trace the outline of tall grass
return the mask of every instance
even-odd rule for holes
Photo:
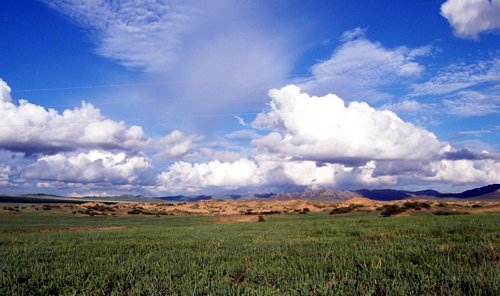
[[[238,294],[261,295],[455,295],[499,295],[500,215],[494,214],[455,216],[420,216],[385,218],[373,216],[334,216],[323,214],[268,216],[265,223],[247,223],[215,224],[206,217],[132,217],[118,218],[96,217],[65,217],[43,214],[31,215],[0,216],[0,295],[66,294],[71,295],[89,294],[172,295]],[[131,228],[107,230],[92,227],[127,226]]]

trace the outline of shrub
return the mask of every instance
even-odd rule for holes
[[[479,204],[475,204],[471,206],[473,207],[471,208],[479,208],[483,206]]]
[[[468,212],[462,211],[457,211],[443,210],[439,210],[435,212],[434,211],[434,215],[443,216],[452,215],[456,215],[469,214]]]
[[[424,202],[420,204],[421,207],[426,209],[430,209],[431,208],[431,204],[427,203],[428,202]]]
[[[247,209],[244,213],[243,211],[244,215],[254,215],[258,213],[254,213],[253,210],[254,209]]]
[[[386,205],[385,204],[384,209],[381,213],[382,216],[387,217],[395,215],[402,213],[406,211],[406,208],[400,207],[396,205]]]
[[[143,212],[139,209],[135,208],[127,212],[129,214],[140,214]]]
[[[354,209],[354,207],[353,206],[349,206],[347,207],[343,207],[332,209],[333,210],[329,213],[332,215],[339,214],[343,214],[352,212]]]
[[[333,209],[330,213],[332,215],[339,214],[343,214],[352,212],[355,209],[360,208],[365,206],[357,204],[352,204],[347,207],[342,207]]]
[[[264,216],[262,215],[258,215],[258,222],[265,222]]]
[[[273,210],[269,211],[264,211],[260,212],[260,214],[265,215],[281,214],[281,211]]]
[[[98,211],[102,212],[110,210],[108,211],[114,211],[114,210],[105,206],[101,205],[97,205],[95,206],[91,206],[87,208],[90,210]]]
[[[408,209],[421,210],[421,208],[429,209],[431,207],[429,203],[424,202],[420,202],[417,201],[413,202],[406,202],[403,204],[403,208]]]

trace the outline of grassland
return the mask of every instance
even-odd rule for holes
[[[207,294],[296,295],[500,295],[500,214],[496,213],[445,216],[419,215],[383,218],[374,214],[353,214],[329,215],[325,213],[309,213],[305,215],[267,215],[265,223],[216,223],[218,217],[206,216],[177,216],[147,217],[134,215],[121,217],[58,215],[41,212],[10,215],[0,215],[0,295],[33,295],[37,294],[96,295],[120,294],[137,295],[203,295]]]

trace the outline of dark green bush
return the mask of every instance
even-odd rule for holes
[[[434,215],[442,216],[453,215],[458,215],[469,214],[468,212],[462,211],[457,211],[443,210],[439,210],[435,212],[434,211]]]
[[[381,213],[382,216],[387,217],[399,214],[405,212],[407,209],[403,207],[399,207],[398,205],[384,205],[384,209]]]
[[[139,209],[135,208],[127,212],[129,214],[140,214],[143,212]]]
[[[343,214],[352,212],[354,209],[355,208],[351,205],[347,207],[342,207],[333,209],[330,212],[331,215],[339,214]]]
[[[429,203],[423,202],[415,201],[413,202],[406,202],[403,204],[403,208],[408,209],[420,210],[423,208],[428,209],[431,207]]]

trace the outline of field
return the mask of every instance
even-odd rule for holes
[[[0,295],[64,294],[69,295],[91,295],[118,294],[141,295],[203,295],[207,294],[294,295],[492,295],[500,295],[500,213],[490,213],[463,215],[415,215],[383,218],[372,213],[355,213],[332,215],[325,213],[267,215],[264,223],[221,223],[220,217],[208,215],[151,216],[133,215],[115,217],[64,215],[47,212],[0,215]]]

